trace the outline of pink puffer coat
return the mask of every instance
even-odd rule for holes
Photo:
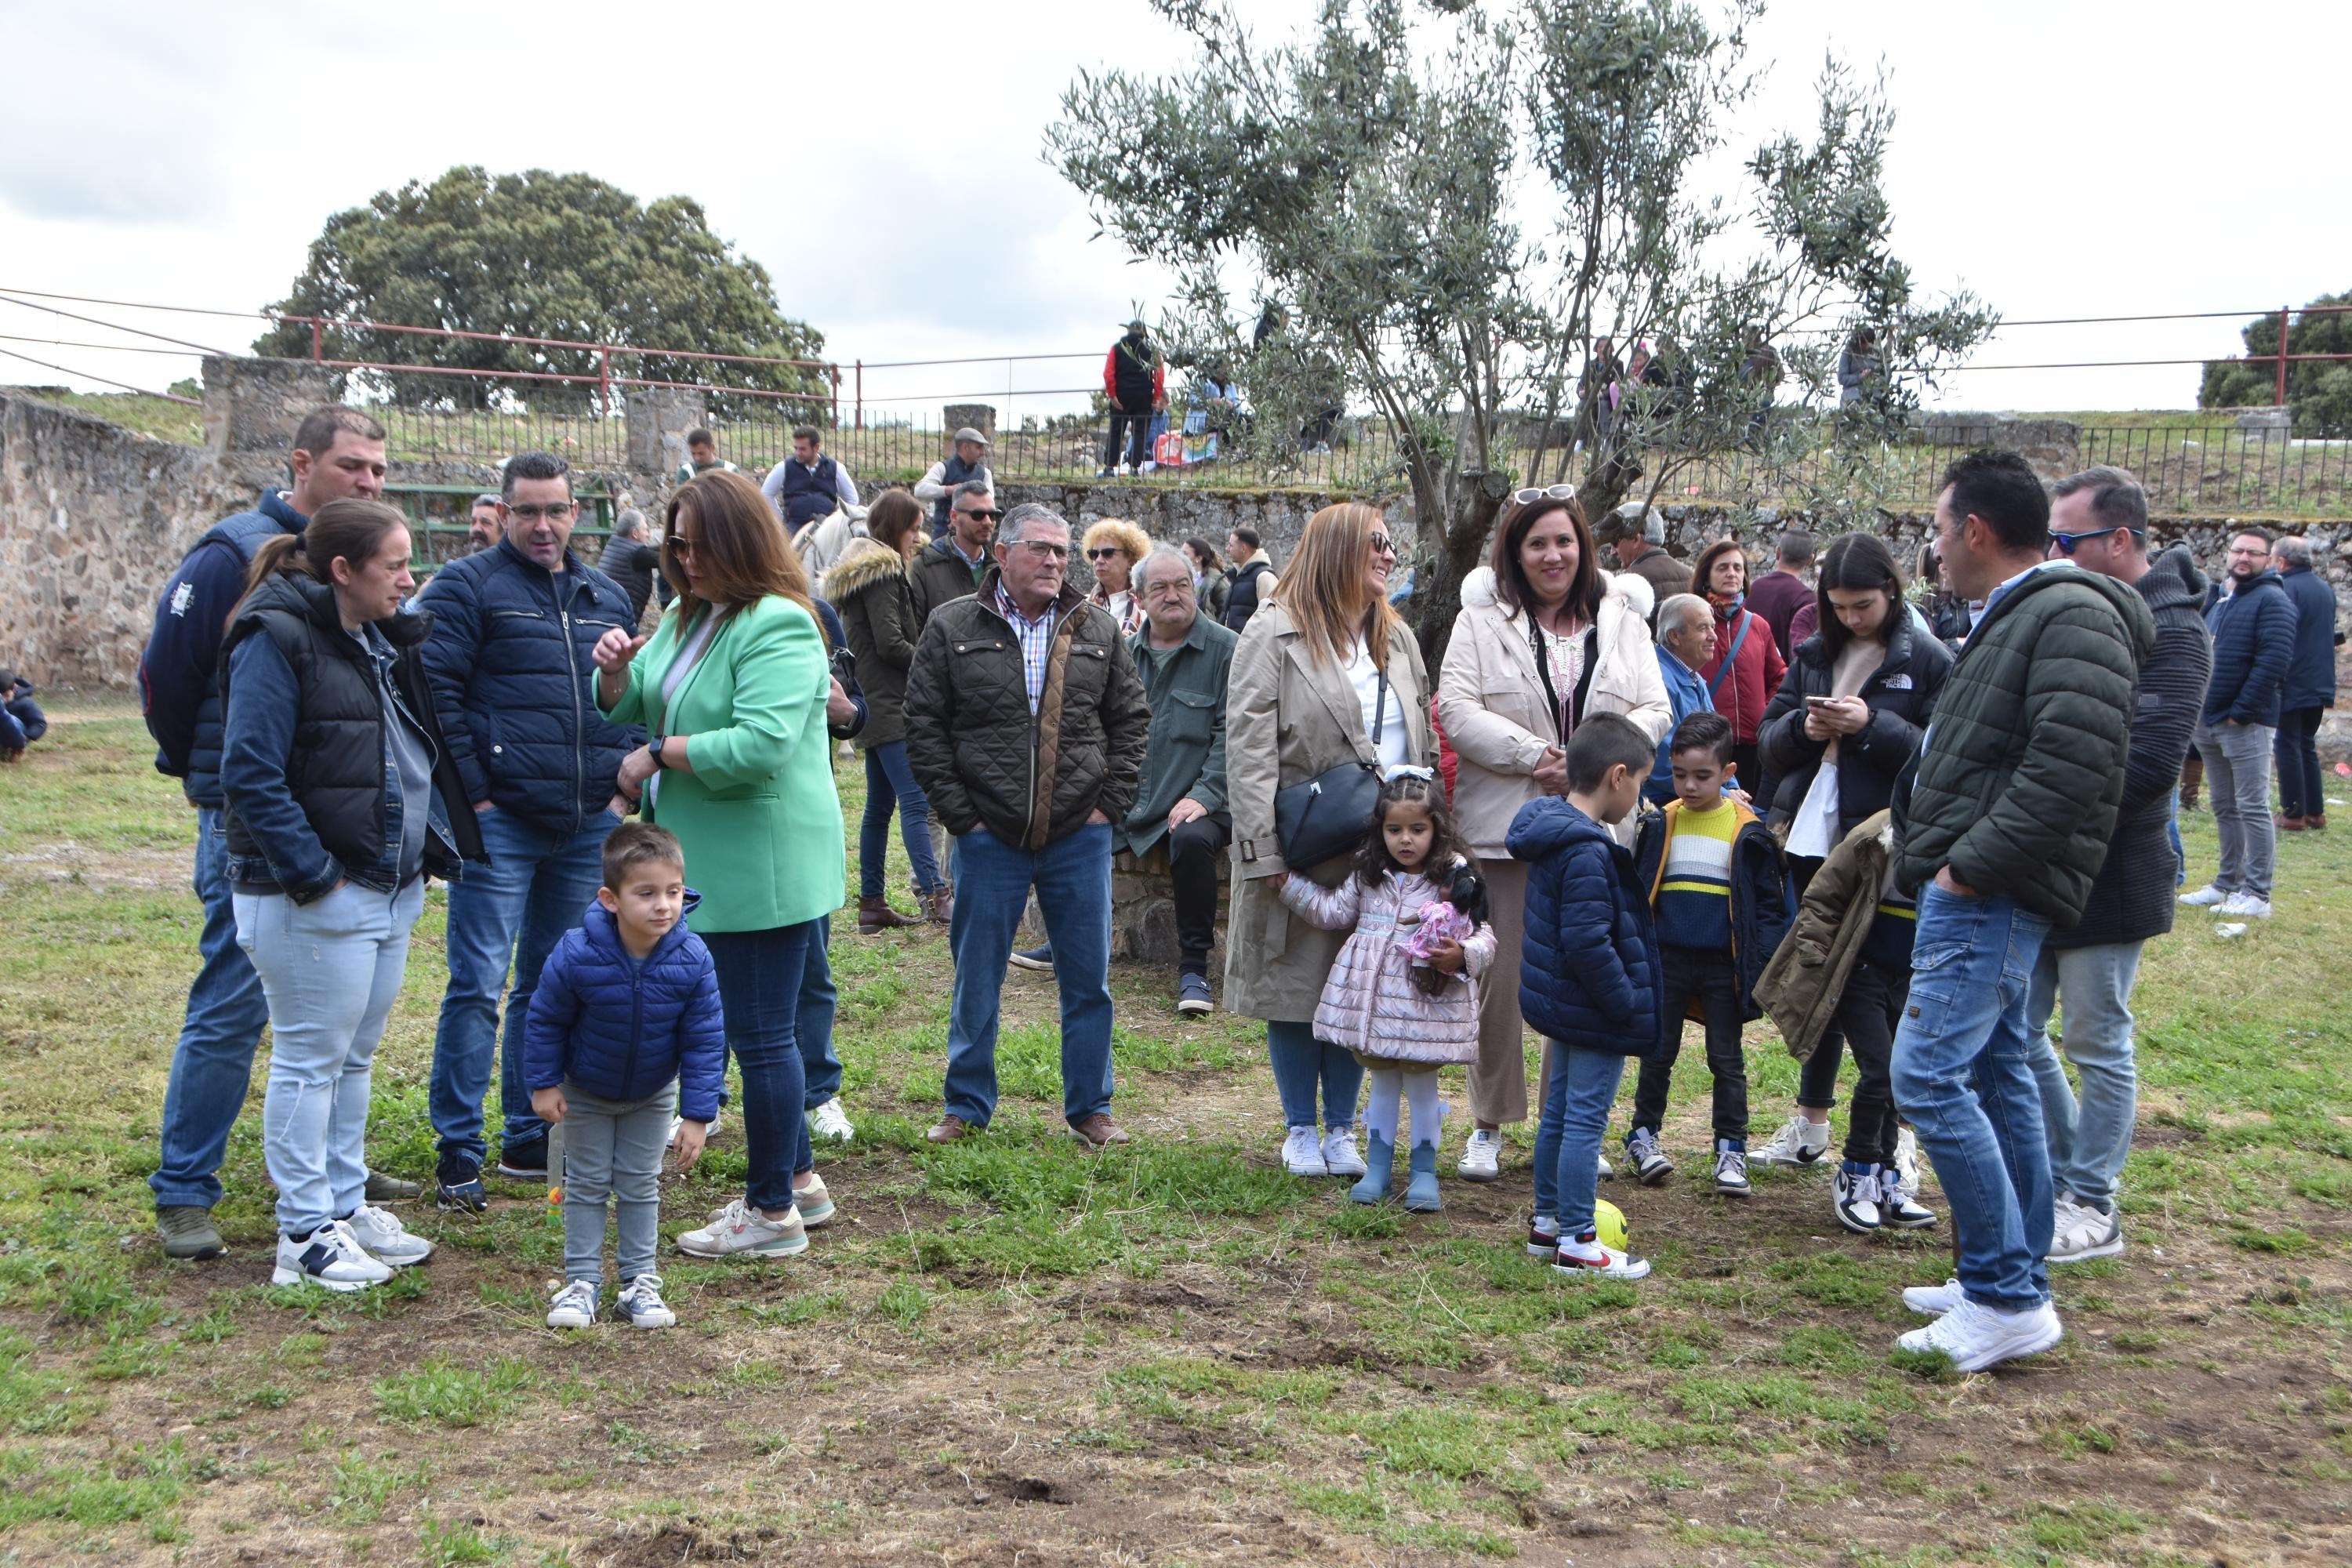
[[[1315,1037],[1346,1047],[1367,1058],[1431,1066],[1475,1061],[1478,1052],[1477,982],[1494,962],[1496,941],[1491,925],[1484,924],[1464,944],[1467,970],[1433,996],[1423,993],[1408,976],[1412,960],[1402,948],[1425,905],[1446,900],[1446,886],[1418,874],[1391,874],[1377,887],[1367,887],[1359,872],[1335,889],[1325,889],[1300,876],[1290,876],[1280,893],[1285,902],[1308,923],[1328,931],[1352,931],[1333,964],[1314,1016]]]

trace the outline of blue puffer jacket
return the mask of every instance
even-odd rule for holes
[[[2333,588],[2315,571],[2305,567],[2284,574],[2283,584],[2297,612],[2294,649],[2284,681],[2281,702],[2284,710],[2333,707],[2336,695],[2336,646],[2341,639],[2336,630],[2336,600]]]
[[[1653,914],[1629,851],[1583,812],[1557,797],[1543,797],[1520,807],[1505,842],[1512,859],[1529,863],[1520,989],[1522,1016],[1542,1035],[1570,1046],[1624,1057],[1656,1053],[1661,1040],[1662,974]]]
[[[542,970],[527,1018],[524,1046],[526,1086],[531,1092],[572,1080],[593,1095],[614,1100],[636,1100],[654,1095],[674,1078],[679,1081],[678,1116],[707,1123],[716,1115],[724,1073],[724,1028],[713,961],[703,941],[689,931],[687,919],[700,900],[689,889],[680,920],[658,942],[641,968],[632,969],[614,916],[592,902],[582,926],[565,933]]]
[[[2203,707],[2203,721],[2210,726],[2227,721],[2273,727],[2279,723],[2282,695],[2296,645],[2297,609],[2277,573],[2267,569],[2234,585],[2231,593],[2210,606],[2206,618],[2214,638],[2213,671]]]
[[[508,539],[494,547],[441,566],[417,597],[436,619],[423,655],[450,749],[470,797],[561,834],[577,833],[611,801],[621,758],[646,740],[641,729],[614,725],[600,716],[593,700],[593,647],[606,630],[635,626],[626,592],[569,552],[560,576],[531,562]]]

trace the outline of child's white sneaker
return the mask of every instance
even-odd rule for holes
[[[1559,1249],[1559,1227],[1557,1219],[1546,1216],[1535,1216],[1531,1218],[1526,1248],[1531,1257],[1548,1260],[1553,1259]]]
[[[1831,1134],[1827,1121],[1813,1122],[1801,1113],[1793,1115],[1770,1140],[1750,1152],[1749,1160],[1754,1164],[1779,1166],[1809,1165],[1821,1160],[1828,1152]]]
[[[546,1319],[547,1327],[562,1329],[584,1329],[593,1326],[597,1317],[599,1291],[597,1282],[583,1279],[567,1280],[554,1294]]]
[[[1553,1270],[1569,1275],[1637,1281],[1650,1274],[1651,1267],[1647,1259],[1600,1244],[1595,1237],[1589,1236],[1573,1239],[1563,1238],[1554,1256]]]
[[[665,1329],[676,1325],[676,1315],[664,1302],[662,1296],[663,1282],[657,1274],[646,1273],[625,1283],[616,1300],[616,1312],[627,1320],[633,1327],[644,1330]]]
[[[1323,1137],[1320,1147],[1328,1174],[1334,1177],[1360,1177],[1365,1174],[1368,1168],[1363,1156],[1359,1151],[1353,1126],[1333,1129]]]
[[[386,1209],[362,1204],[346,1223],[362,1248],[383,1264],[397,1268],[421,1263],[435,1250],[435,1243],[407,1232],[398,1217]]]
[[[298,1241],[280,1234],[271,1281],[273,1286],[308,1284],[340,1292],[351,1292],[385,1282],[395,1273],[391,1266],[370,1256],[361,1246],[348,1223],[339,1221],[320,1227],[308,1237]]]

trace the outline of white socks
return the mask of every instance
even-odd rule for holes
[[[1369,1074],[1369,1089],[1363,1120],[1366,1133],[1394,1147],[1399,1125],[1401,1095],[1404,1076],[1401,1071],[1391,1068],[1372,1068]]]
[[[1415,1144],[1438,1144],[1444,1108],[1439,1098],[1438,1074],[1433,1069],[1402,1075],[1411,1113],[1411,1124]]]

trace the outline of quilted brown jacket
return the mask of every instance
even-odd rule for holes
[[[981,826],[1007,844],[1036,850],[1082,826],[1096,810],[1116,825],[1133,808],[1149,734],[1150,711],[1130,653],[1115,620],[1069,584],[1064,585],[1037,714],[1030,713],[1021,649],[1014,630],[995,607],[999,574],[992,567],[974,595],[937,606],[922,630],[908,673],[904,708],[908,761],[936,817],[958,837]]]

